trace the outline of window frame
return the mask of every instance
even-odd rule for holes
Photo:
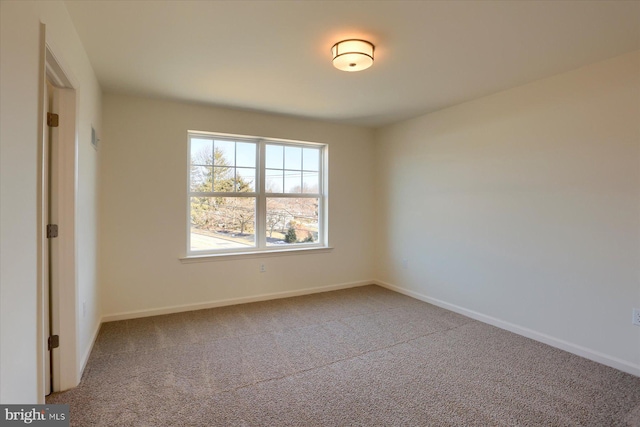
[[[322,143],[250,136],[202,131],[187,130],[187,192],[186,203],[187,207],[186,218],[186,259],[237,255],[270,254],[281,252],[305,251],[315,249],[329,249],[328,240],[328,144]],[[250,142],[256,144],[256,175],[253,192],[217,192],[213,191],[209,192],[193,192],[191,188],[191,147],[193,138],[198,139],[222,140],[238,142]],[[236,248],[197,250],[191,250],[191,197],[236,197],[255,198],[255,217],[254,221],[255,239],[255,246],[243,248]],[[274,145],[307,148],[319,148],[318,183],[318,193],[266,193],[266,149],[267,145]],[[281,246],[277,245],[267,246],[267,198],[303,198],[318,199],[318,240],[314,243],[292,243]],[[303,163],[300,170],[301,174],[305,171]],[[281,190],[286,191],[286,187]]]

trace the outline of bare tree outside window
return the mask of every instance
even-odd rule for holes
[[[294,243],[313,243],[317,242],[319,229],[318,218],[318,210],[319,202],[317,198],[267,198],[267,221],[270,226],[267,232],[267,245],[278,245]],[[287,238],[287,233],[291,237],[294,233],[289,231],[294,229],[296,239]]]

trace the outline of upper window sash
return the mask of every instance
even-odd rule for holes
[[[190,148],[189,153],[190,158],[189,185],[190,194],[238,194],[243,193],[247,196],[251,193],[255,194],[259,192],[258,184],[259,180],[258,168],[259,164],[259,142],[240,138],[227,138],[210,135],[202,135],[189,133]]]

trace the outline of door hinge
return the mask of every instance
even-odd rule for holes
[[[49,352],[51,350],[59,347],[59,335],[53,335],[48,338],[48,348]]]
[[[46,233],[46,237],[49,238],[54,238],[58,237],[58,225],[56,224],[48,224],[47,226]]]
[[[59,115],[54,113],[47,113],[47,125],[50,127],[58,127],[59,125]]]

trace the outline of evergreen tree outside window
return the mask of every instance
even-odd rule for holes
[[[251,252],[326,246],[325,179],[326,146],[322,144],[273,140],[195,132],[189,132],[189,188],[188,253],[192,255]]]

